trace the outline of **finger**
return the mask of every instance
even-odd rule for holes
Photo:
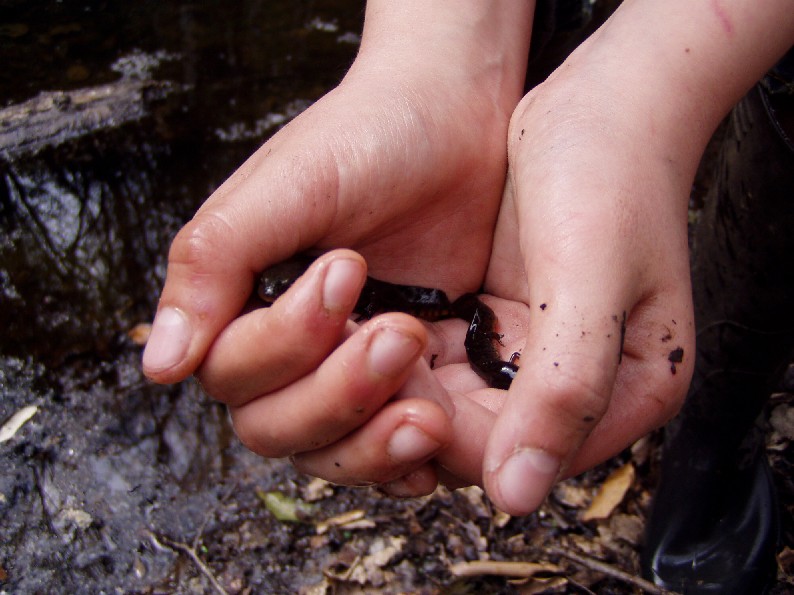
[[[588,292],[577,293],[577,284],[566,278],[561,285],[567,291],[554,294],[548,287],[543,299],[535,297],[536,309],[519,371],[487,444],[483,470],[486,488],[497,506],[512,514],[527,514],[539,506],[555,482],[573,471],[581,470],[584,463],[594,464],[613,454],[668,417],[652,400],[657,398],[660,403],[671,402],[686,391],[687,373],[670,374],[669,347],[650,348],[636,339],[662,320],[643,316],[641,306],[623,317],[629,307],[621,305],[621,291],[606,291],[598,297]],[[687,307],[671,294],[654,296],[677,312],[679,320],[686,320]],[[584,442],[603,421],[605,429],[594,435],[594,441]],[[633,342],[627,347],[624,341],[629,332]],[[628,420],[624,414],[631,410],[636,416]],[[633,407],[626,407],[627,400],[635,402]],[[608,301],[604,296],[618,296]],[[622,398],[612,399],[617,392]]]
[[[320,448],[338,440],[367,421],[401,385],[409,375],[412,365],[423,353],[426,342],[426,333],[422,324],[411,316],[394,313],[381,316],[370,321],[343,343],[315,370],[297,381],[269,394],[230,410],[235,428],[241,441],[250,449],[264,456],[274,458]]]
[[[432,494],[437,488],[440,483],[433,465],[428,463],[419,468],[399,478],[384,484],[379,485],[378,488],[387,495],[397,498],[414,498]]]
[[[143,358],[143,368],[147,376],[156,382],[176,382],[191,374],[200,364],[216,336],[239,313],[250,296],[256,274],[268,265],[278,262],[316,242],[334,200],[313,201],[317,207],[296,220],[294,210],[314,199],[318,189],[335,188],[335,182],[329,179],[321,158],[314,163],[301,163],[278,151],[281,143],[277,135],[259,150],[213,194],[195,216],[176,236],[171,246],[165,283]],[[256,180],[270,181],[266,187]]]
[[[215,340],[197,375],[207,393],[219,400],[234,406],[240,406],[256,396],[272,392],[308,374],[341,342],[349,315],[355,305],[366,276],[366,266],[360,255],[348,250],[337,250],[322,256],[269,308],[260,308],[234,320]]]
[[[546,298],[544,311],[537,308],[522,358],[522,364],[488,442],[484,462],[484,478],[487,491],[498,507],[511,514],[527,514],[538,507],[574,453],[606,411],[609,404],[620,354],[622,313],[620,304],[600,305],[604,310],[598,313],[598,306],[591,303],[592,310],[583,315],[575,304],[567,303],[563,297],[556,301]]]
[[[678,411],[683,402],[694,367],[695,335],[689,293],[684,284],[683,292],[664,300],[652,300],[635,306],[625,337],[622,361],[619,366],[612,396],[607,411],[574,457],[565,473],[566,476],[575,475],[617,454],[628,445],[667,423]]]
[[[334,483],[347,485],[384,484],[395,482],[387,491],[404,496],[425,494],[435,489],[437,481],[429,466],[419,474],[400,482],[395,481],[423,468],[425,463],[442,449],[452,440],[452,430],[450,422],[444,410],[438,405],[425,399],[415,398],[388,403],[360,429],[327,447],[293,456],[293,462],[300,471],[329,480]]]
[[[396,401],[388,405],[359,430],[328,447],[297,455],[293,459],[302,471],[340,483],[355,485],[378,484],[383,491],[399,497],[420,496],[434,490],[440,477],[447,486],[456,487],[482,483],[482,461],[483,447],[496,419],[491,407],[500,407],[504,400],[504,391],[479,390],[469,394],[450,392],[439,380],[440,374],[432,373],[424,362],[418,362],[396,396]],[[494,391],[500,393],[499,404],[491,402]],[[473,375],[469,369],[464,375]]]

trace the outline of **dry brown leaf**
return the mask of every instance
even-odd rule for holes
[[[376,525],[374,521],[364,519],[366,512],[363,510],[352,510],[316,523],[316,530],[317,534],[321,535],[328,531],[331,527],[342,527],[350,529],[371,528]]]
[[[495,508],[493,515],[493,525],[498,528],[504,528],[508,524],[512,517],[511,515]]]
[[[139,323],[133,327],[127,332],[127,336],[135,345],[142,346],[146,344],[151,333],[152,325],[149,323]]]
[[[794,569],[794,550],[787,546],[777,554],[777,560],[779,568],[786,574],[791,574]]]
[[[555,500],[567,508],[584,508],[591,497],[591,491],[586,487],[578,485],[572,480],[562,482],[555,486],[552,493]]]
[[[381,568],[387,565],[397,554],[401,552],[407,541],[406,537],[394,536],[390,536],[386,538],[376,538],[370,546],[368,555],[364,557],[362,562],[365,567],[376,568]]]
[[[470,502],[477,512],[482,514],[483,516],[487,516],[487,507],[484,501],[484,490],[478,486],[468,486],[457,490],[457,494],[458,494],[466,498]]]
[[[643,532],[643,522],[637,515],[621,514],[615,514],[609,520],[609,527],[614,537],[633,546],[638,546],[642,540]]]
[[[627,464],[613,472],[605,481],[600,488],[589,507],[582,514],[582,521],[585,521],[608,518],[623,499],[628,490],[634,482],[635,476],[635,471],[634,466],[630,463]]]
[[[633,463],[638,466],[644,465],[649,459],[652,449],[650,435],[646,435],[635,442],[630,448]]]
[[[328,595],[329,593],[333,593],[333,584],[327,577],[323,577],[322,581],[313,585],[305,586],[300,589],[299,594],[302,595]]]
[[[362,586],[368,584],[379,586],[385,583],[391,573],[385,573],[384,569],[396,555],[401,552],[407,540],[405,537],[391,537],[384,538],[377,538],[370,544],[367,555],[358,555],[348,566],[337,569],[324,569],[324,575],[337,581],[356,584]]]
[[[794,441],[794,407],[787,404],[777,406],[773,409],[769,419],[769,422],[773,429],[785,439],[790,441]]]
[[[301,494],[304,501],[309,502],[314,502],[331,497],[334,494],[333,485],[329,482],[321,478],[313,478],[308,484],[301,489]]]

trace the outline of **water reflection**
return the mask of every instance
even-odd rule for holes
[[[39,130],[35,155],[7,146],[0,167],[0,221],[5,232],[0,249],[0,279],[5,303],[0,321],[8,331],[4,352],[34,354],[56,364],[62,361],[67,341],[79,352],[90,348],[105,353],[113,336],[134,321],[148,319],[164,272],[164,256],[171,237],[197,206],[262,140],[299,112],[337,80],[354,53],[360,9],[341,12],[330,3],[246,1],[229,10],[220,2],[124,3],[120,2],[22,3],[4,10],[0,56],[28,57],[35,68],[21,73],[17,58],[0,77],[5,102],[13,102],[22,91],[39,97],[55,88],[76,92],[129,80],[167,84],[170,92],[126,104],[118,98],[100,120],[71,100],[50,110],[50,121],[69,119],[72,139]]]

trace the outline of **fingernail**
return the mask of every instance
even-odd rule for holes
[[[402,373],[418,354],[421,348],[421,344],[415,337],[387,328],[381,328],[376,331],[370,345],[368,354],[370,367],[376,373],[382,376],[393,377]]]
[[[397,428],[392,435],[387,446],[387,451],[390,457],[396,461],[402,463],[417,462],[426,458],[435,453],[442,445],[418,428],[408,423]]]
[[[378,486],[378,490],[390,497],[397,498],[409,498],[416,497],[419,495],[410,480],[410,475],[405,477],[401,478],[382,484]]]
[[[560,467],[559,461],[547,452],[536,449],[525,448],[516,451],[503,463],[497,472],[497,483],[499,495],[512,513],[517,514],[528,514],[536,509],[541,505],[557,477]]]
[[[324,307],[330,311],[348,311],[354,306],[357,300],[363,275],[363,266],[359,261],[343,258],[331,261],[325,276],[322,299]]]
[[[164,307],[156,314],[150,335],[145,348],[142,360],[144,368],[148,371],[157,372],[171,368],[181,362],[187,351],[191,337],[191,331],[187,318],[178,308]]]

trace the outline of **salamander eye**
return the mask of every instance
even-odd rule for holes
[[[258,289],[258,296],[266,303],[271,304],[276,301],[276,299],[285,293],[291,286],[294,280],[268,278],[263,276]]]
[[[276,264],[262,272],[257,290],[258,297],[267,304],[271,304],[288,290],[298,277],[304,273],[314,259],[301,256],[297,256],[289,260]]]

